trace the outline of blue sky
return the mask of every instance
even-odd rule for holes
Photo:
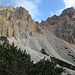
[[[62,11],[63,10],[70,7],[75,7],[75,0],[0,0],[0,5],[8,6],[12,6],[17,7],[21,6],[27,9],[28,10],[32,17],[35,21],[39,21],[40,23],[41,20],[45,20],[49,17],[55,14],[59,15]]]

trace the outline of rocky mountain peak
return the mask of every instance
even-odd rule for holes
[[[33,31],[36,32],[37,32],[38,28],[39,29],[37,25],[32,19],[29,13],[25,8],[21,7],[17,8],[19,7],[15,8],[10,6],[4,7],[6,6],[0,6],[0,35],[1,35],[9,37],[14,37],[18,35],[26,30],[28,30],[28,29]]]
[[[53,16],[48,18],[46,21],[43,21],[39,24],[41,25],[43,25],[41,26],[45,25],[45,27],[49,30],[55,35],[58,37],[63,39],[69,42],[70,43],[75,43],[75,10],[72,6],[71,8],[66,8],[68,9],[63,10],[62,14],[58,16],[56,15]]]
[[[71,17],[75,14],[75,10],[72,6],[71,8],[68,8],[62,11],[62,14],[59,16],[67,16]]]
[[[20,6],[21,7],[17,8],[18,11],[21,15],[25,13],[28,14],[28,11],[24,8]]]
[[[31,19],[31,17],[29,13],[25,8],[21,7],[19,7],[16,12],[18,15],[17,14],[18,19],[26,20],[30,21]]]
[[[29,13],[25,8],[21,7],[17,8],[19,7],[15,8],[11,6],[6,6],[8,7],[2,6],[0,6],[0,17],[4,17],[4,19],[13,21],[18,20],[24,20],[31,21],[32,20],[30,14]]]

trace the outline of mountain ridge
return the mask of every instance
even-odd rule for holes
[[[53,34],[60,38],[64,40],[70,42],[68,43],[73,43],[74,45],[75,41],[75,32],[74,34],[75,30],[75,10],[73,7],[69,8],[68,8],[62,11],[62,12],[59,16],[55,15],[49,18],[45,21],[43,21],[39,24],[43,26],[44,24],[46,28],[51,30],[51,32],[55,33]]]
[[[30,54],[31,58],[35,63],[39,61],[45,57],[46,59],[50,59],[50,57],[55,57],[75,66],[75,43],[74,45],[75,41],[75,32],[74,34],[75,28],[75,20],[74,16],[75,16],[74,14],[72,14],[69,16],[63,16],[65,15],[64,13],[69,10],[72,10],[69,12],[73,11],[72,12],[74,11],[75,13],[75,10],[72,8],[64,10],[61,15],[57,16],[55,15],[50,18],[49,18],[45,21],[40,22],[42,23],[35,22],[32,19],[30,15],[26,9],[22,7],[17,8],[9,7],[11,6],[6,7],[0,6],[0,36],[6,36],[8,39],[10,44],[12,44],[14,41],[14,45],[17,46],[23,50],[24,51],[25,49],[27,53]],[[43,49],[44,53],[42,51]],[[62,15],[63,13],[64,15]]]

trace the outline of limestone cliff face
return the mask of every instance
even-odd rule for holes
[[[32,19],[30,15],[26,9],[22,7],[16,8],[9,6],[8,7],[0,6],[0,35],[6,36],[9,37],[15,37],[19,34],[24,31],[28,28],[30,28],[32,31],[37,32],[37,27],[38,29],[37,25]]]
[[[9,37],[15,37],[23,32],[27,31],[28,30],[31,32],[39,33],[43,33],[41,29],[44,28],[48,29],[50,32],[51,33],[57,36],[58,37],[63,39],[71,43],[75,43],[75,10],[72,6],[72,8],[65,9],[59,16],[55,15],[51,17],[49,17],[46,21],[42,21],[40,24],[33,21],[30,15],[26,9],[22,7],[16,8],[9,6],[8,7],[0,6],[0,35],[1,35]]]
[[[68,8],[63,11],[62,14],[58,15],[60,16],[55,15],[51,17],[49,17],[46,21],[42,21],[41,24],[42,25],[44,26],[49,30],[55,35],[58,37],[63,39],[71,43],[75,43],[75,10],[72,6],[71,8]]]

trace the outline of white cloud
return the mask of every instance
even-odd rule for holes
[[[50,17],[54,15],[54,13],[52,12],[50,12]]]
[[[58,10],[56,12],[57,15],[60,15],[65,8],[62,8]]]
[[[54,15],[60,15],[64,9],[65,8],[60,8],[62,9],[59,9],[55,12],[50,12],[50,17]]]
[[[62,0],[60,1],[64,2],[64,6],[60,9],[59,9],[55,12],[50,12],[50,16],[56,14],[56,15],[60,15],[64,9],[68,8],[73,7],[75,8],[75,0]]]
[[[64,2],[64,6],[60,9],[56,11],[56,13],[57,15],[62,13],[63,10],[67,8],[74,7],[75,7],[75,0],[62,0],[60,1]]]
[[[40,16],[40,12],[38,8],[38,4],[39,6],[41,4],[41,0],[13,0],[13,1],[15,7],[22,6],[26,8],[29,12],[30,15],[31,13],[32,18],[35,20],[39,20],[38,17]]]
[[[74,7],[75,7],[75,0],[61,0],[64,2],[65,6],[65,8]]]

